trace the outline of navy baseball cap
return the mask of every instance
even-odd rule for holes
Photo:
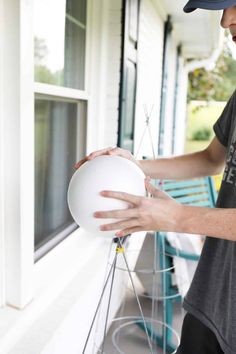
[[[236,5],[236,0],[189,0],[185,6],[183,10],[185,11],[183,12],[189,13],[197,9],[198,8],[210,10],[220,10],[231,7],[234,5]]]

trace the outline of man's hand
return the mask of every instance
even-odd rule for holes
[[[143,197],[132,195],[127,193],[110,191],[102,191],[101,195],[108,198],[115,198],[127,202],[129,206],[128,208],[123,210],[104,211],[98,211],[93,215],[98,218],[116,218],[120,220],[111,224],[105,224],[100,227],[102,231],[113,230],[119,230],[116,234],[116,236],[121,237],[139,231],[158,230],[167,231],[175,231],[179,222],[179,217],[182,206],[164,192],[156,188],[150,183],[150,179],[146,178],[145,182],[146,190],[154,197]]]
[[[104,155],[118,156],[123,157],[133,162],[138,166],[141,168],[141,166],[138,160],[136,160],[132,154],[127,150],[122,149],[117,147],[111,147],[107,148],[95,151],[85,157],[76,164],[75,167],[77,169],[82,166],[85,162],[93,159],[99,156]]]

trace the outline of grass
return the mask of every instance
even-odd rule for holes
[[[192,101],[188,106],[188,110],[187,133],[187,139],[191,140],[192,135],[195,131],[200,130],[204,128],[208,128],[212,130],[212,137],[213,135],[213,130],[212,128],[214,124],[219,117],[222,112],[225,105],[225,102],[219,102],[209,103],[208,105],[204,103],[200,104],[197,102]]]
[[[203,140],[198,141],[194,140],[186,140],[185,145],[185,152],[187,153],[191,153],[197,151],[199,151],[205,149],[208,145],[210,141],[201,141]]]
[[[223,110],[225,103],[223,102],[214,102],[207,105],[205,104],[200,105],[196,102],[191,102],[188,106],[188,117],[186,138],[185,147],[185,153],[190,153],[202,150],[206,148],[214,135],[213,126],[216,121],[219,117]],[[207,128],[212,130],[211,136],[209,140],[192,140],[193,133],[196,131],[203,129],[203,128]],[[219,190],[221,181],[222,175],[214,176],[215,187],[217,191]]]

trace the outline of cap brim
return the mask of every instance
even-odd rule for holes
[[[185,6],[183,9],[185,13],[189,13],[194,11],[195,9],[196,11],[196,8],[188,7]]]
[[[224,0],[212,3],[212,2],[203,1],[199,0],[193,1],[192,0],[188,2],[183,9],[184,12],[188,13],[192,12],[198,8],[208,10],[222,10],[226,8],[230,7],[236,4],[236,0],[230,0],[226,1]]]

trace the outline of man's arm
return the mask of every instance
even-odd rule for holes
[[[207,148],[201,151],[189,154],[182,155],[174,157],[165,158],[161,158],[153,160],[143,160],[139,161],[140,166],[146,175],[152,178],[165,179],[181,179],[215,175],[220,173],[224,167],[226,155],[226,149],[219,141],[215,136]]]
[[[205,235],[229,240],[236,241],[236,209],[211,208],[199,207],[195,207],[183,205],[181,207],[181,211],[179,210],[178,218],[179,222],[176,221],[175,231],[183,233],[191,233]]]
[[[168,231],[186,233],[206,235],[213,237],[236,241],[236,209],[229,208],[225,209],[221,208],[212,208],[189,206],[178,203],[163,191],[156,188],[146,178],[146,188],[153,198],[147,198],[128,194],[123,192],[105,191],[101,193],[104,197],[114,198],[122,200],[130,204],[128,209],[112,211],[99,211],[94,214],[95,217],[104,218],[104,225],[101,226],[101,230],[121,230],[115,233],[118,236],[124,236],[139,231],[157,230],[158,231]],[[114,218],[119,220],[111,224],[107,224],[105,218]]]

